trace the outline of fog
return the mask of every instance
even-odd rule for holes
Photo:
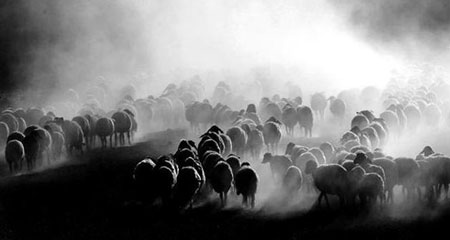
[[[328,91],[352,87],[361,87],[369,84],[381,86],[390,78],[389,73],[401,63],[390,52],[380,51],[356,34],[341,10],[328,1],[285,1],[281,2],[265,1],[186,1],[182,0],[166,1],[57,1],[46,0],[31,3],[26,1],[6,1],[2,3],[5,15],[4,35],[2,39],[8,48],[4,57],[10,56],[16,61],[8,61],[4,68],[2,80],[6,89],[39,90],[41,101],[59,89],[82,88],[102,75],[114,86],[129,82],[137,84],[141,96],[160,93],[169,82],[179,82],[198,74],[207,82],[225,80],[237,83],[252,82],[255,70],[264,69],[264,74],[269,73],[275,81],[297,81],[303,88],[310,91]]]

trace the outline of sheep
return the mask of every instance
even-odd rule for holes
[[[367,153],[371,151],[365,146],[361,145],[358,146],[355,146],[350,149],[350,152],[353,153],[362,152]]]
[[[6,142],[8,142],[12,140],[14,140],[23,141],[23,140],[25,137],[26,136],[22,133],[17,131],[10,133],[8,137]]]
[[[369,126],[361,130],[361,133],[369,138],[370,142],[370,144],[373,149],[379,147],[379,145],[380,141],[377,133],[375,129]]]
[[[37,126],[33,125],[26,129],[24,141],[28,136],[34,140],[27,139],[27,146],[24,145],[26,153],[27,155],[27,149],[31,149],[30,159],[27,159],[34,168],[37,159],[41,160],[44,153],[46,151],[47,159],[48,163],[50,163],[50,154],[52,142],[52,139],[50,134],[47,130]],[[38,147],[35,147],[34,144],[38,144]],[[34,152],[35,149],[38,152]]]
[[[290,198],[292,198],[299,191],[301,187],[303,182],[303,178],[301,170],[298,167],[294,166],[290,166],[286,171],[286,172],[283,178],[283,189],[285,193]]]
[[[394,159],[395,164],[396,163],[398,171],[398,184],[404,186],[402,187],[406,188],[408,194],[408,198],[412,198],[413,190],[417,188],[417,179],[419,175],[420,171],[420,168],[418,164],[414,159],[401,157],[402,158],[398,158]]]
[[[309,149],[306,147],[298,145],[296,145],[292,150],[292,151],[290,155],[292,161],[294,161],[299,158],[299,156],[307,152],[308,152]]]
[[[7,124],[10,132],[18,131],[19,127],[19,124],[16,117],[11,113],[3,113],[1,114],[0,115],[0,122],[3,122]]]
[[[95,134],[99,137],[101,142],[102,148],[106,148],[107,146],[107,138],[109,135],[110,146],[112,149],[112,142],[113,144],[112,138],[114,134],[115,130],[115,126],[114,121],[110,118],[104,117],[99,119],[98,119],[95,126]]]
[[[349,152],[344,149],[340,149],[342,150],[337,150],[334,158],[332,162],[329,163],[336,163],[341,164],[345,159],[348,154],[350,154]]]
[[[198,147],[198,152],[200,160],[203,164],[206,156],[205,153],[209,152],[210,151],[215,152],[220,155],[220,149],[217,143],[217,142],[212,139],[209,139],[205,141]]]
[[[247,112],[242,116],[245,118],[249,120],[251,120],[256,124],[261,124],[261,120],[257,114],[255,113]]]
[[[7,143],[5,150],[5,157],[6,161],[8,164],[10,172],[12,173],[20,171],[20,170],[22,166],[22,162],[25,157],[25,150],[23,144],[18,140],[12,140]]]
[[[296,145],[295,143],[291,142],[289,142],[286,146],[285,155],[291,155],[292,153],[292,151]]]
[[[349,188],[350,183],[348,178],[346,169],[340,165],[336,164],[319,165],[314,161],[308,161],[306,165],[305,174],[312,174],[313,179],[313,183],[320,192],[318,199],[318,206],[320,206],[322,198],[324,197],[326,201],[328,208],[330,208],[328,199],[327,194],[338,195],[342,207],[344,205],[345,201],[350,195]]]
[[[344,117],[346,109],[346,105],[344,101],[344,100],[337,98],[332,96],[327,99],[330,101],[330,105],[329,107],[330,111],[333,115],[339,119],[341,119]]]
[[[436,198],[440,197],[442,187],[444,187],[445,194],[445,198],[448,199],[448,192],[450,181],[450,158],[444,156],[434,155],[430,155],[426,160],[429,164],[429,175],[431,184],[435,186],[435,190]]]
[[[407,126],[407,119],[405,114],[403,110],[403,106],[400,104],[393,104],[386,109],[389,110],[390,110],[397,114],[397,115],[399,122],[399,128],[401,134],[403,131]]]
[[[224,148],[223,155],[229,155],[232,151],[232,143],[231,138],[227,135],[223,133],[220,133],[219,135],[221,138],[224,144]]]
[[[249,133],[248,134],[247,147],[253,159],[256,159],[260,157],[261,151],[264,145],[264,139],[263,132],[258,129],[251,129]]]
[[[418,127],[421,121],[422,115],[421,111],[420,110],[417,106],[410,104],[404,108],[404,112],[406,116],[407,120],[407,128],[413,131],[415,131]]]
[[[87,114],[83,116],[88,120],[90,128],[89,143],[91,147],[95,147],[95,142],[96,130],[95,132],[97,121],[100,119],[96,116],[90,115],[91,114]]]
[[[224,160],[220,154],[216,152],[213,151],[209,151],[205,153],[204,160],[202,161],[201,162],[204,169],[207,180],[209,182],[213,172],[213,170],[216,164],[220,161],[224,161]]]
[[[198,161],[198,157],[196,154],[192,149],[188,148],[179,148],[175,154],[174,155],[175,161],[179,166],[183,165],[187,158],[197,159]]]
[[[357,136],[361,136],[361,129],[357,126],[355,126],[351,128],[350,131],[351,132],[357,135]]]
[[[431,147],[429,146],[425,146],[421,152],[419,154],[423,155],[423,156],[427,157],[431,155],[435,154],[435,153]]]
[[[158,196],[160,196],[163,202],[163,204],[169,204],[170,197],[172,193],[172,190],[176,183],[177,177],[176,173],[173,170],[166,166],[158,167],[156,166],[154,170],[154,177],[153,181],[155,182],[155,191],[157,192]]]
[[[359,141],[359,140],[358,136],[354,133],[350,131],[346,131],[348,132],[345,132],[342,136],[340,140],[340,142],[342,145],[351,140]]]
[[[388,110],[386,110],[380,114],[380,119],[381,117],[384,121],[386,123],[388,132],[392,132],[394,134],[399,135],[401,131],[400,130],[400,123],[397,115],[395,112]]]
[[[350,151],[353,147],[358,146],[360,146],[360,143],[358,141],[354,140],[350,140],[346,142],[345,142],[343,146],[347,151]]]
[[[435,178],[435,174],[439,172],[439,171],[433,172],[438,169],[432,169],[432,162],[425,160],[418,160],[417,162],[419,166],[420,169],[418,179],[418,186],[420,187],[424,187],[427,195],[428,200],[432,200],[434,196],[434,188],[437,183],[438,183],[437,178]],[[419,196],[420,200],[421,196]],[[420,190],[419,193],[421,193]]]
[[[227,136],[231,139],[232,145],[232,152],[233,152],[241,156],[242,155],[244,154],[246,143],[247,145],[247,135],[243,129],[239,127],[233,127],[229,129],[228,129],[226,133]]]
[[[303,127],[305,133],[305,137],[312,137],[312,132],[313,124],[314,120],[313,115],[311,108],[310,108],[306,106],[301,106],[297,108],[298,120],[298,121],[300,129],[300,132]]]
[[[358,166],[354,163],[354,160],[345,160],[340,164],[348,171],[350,171],[356,167]]]
[[[282,123],[285,125],[287,134],[293,136],[294,134],[294,128],[297,123],[297,112],[295,108],[290,105],[286,105],[283,109],[282,115],[281,118]]]
[[[89,123],[88,119],[82,116],[77,116],[73,118],[72,121],[77,122],[81,128],[82,129],[85,140],[84,139],[86,147],[87,148],[89,148],[89,140],[91,129],[91,127]]]
[[[349,187],[350,197],[349,201],[350,200],[352,204],[355,200],[355,198],[358,194],[358,188],[361,181],[366,173],[366,172],[361,166],[357,166],[355,165],[350,169],[346,169],[348,173]]]
[[[292,162],[287,156],[283,155],[273,155],[270,153],[265,153],[262,162],[262,164],[269,163],[270,165],[273,180],[276,182],[281,180],[288,168],[293,165]]]
[[[323,164],[327,163],[326,160],[326,158],[324,154],[320,148],[314,147],[309,149],[309,152],[313,154],[319,163],[319,164]]]
[[[18,131],[22,132],[26,129],[27,125],[27,124],[24,119],[25,118],[20,117],[17,117],[17,119],[19,126]]]
[[[32,125],[38,124],[40,119],[45,115],[42,109],[34,108],[28,108],[24,117],[25,120],[27,124]]]
[[[226,162],[228,163],[232,170],[233,174],[234,177],[236,174],[239,170],[241,166],[240,160],[238,156],[234,155],[231,155],[227,157]]]
[[[49,122],[46,124],[45,124],[43,128],[50,132],[50,133],[54,132],[58,132],[63,133],[63,131],[62,127],[55,122],[53,121],[54,122]]]
[[[267,121],[270,117],[273,117],[277,119],[281,119],[282,115],[282,111],[280,107],[275,103],[274,102],[270,102],[266,104],[262,108],[260,112],[261,112],[261,117],[263,121]]]
[[[184,161],[182,165],[180,165],[180,168],[188,166],[192,167],[196,170],[200,177],[201,181],[200,189],[206,182],[206,177],[205,172],[202,165],[198,160],[194,160],[193,158],[189,157]]]
[[[53,121],[54,117],[47,115],[45,115],[39,119],[39,123],[37,124],[41,127],[44,127],[47,123]]]
[[[256,112],[256,108],[255,104],[248,104],[247,107],[246,112],[249,113],[256,113],[257,111]]]
[[[277,123],[273,121],[269,121],[264,124],[263,131],[263,133],[264,141],[267,147],[268,151],[270,151],[276,153],[277,151],[278,145],[281,139],[281,134],[280,125]]]
[[[3,147],[5,143],[6,144],[8,136],[9,136],[9,128],[7,124],[3,122],[0,122],[0,148],[2,145]]]
[[[174,195],[173,199],[175,206],[179,209],[183,209],[189,204],[191,209],[193,204],[193,199],[201,187],[202,183],[201,177],[194,167],[186,166],[181,168],[177,177],[177,182],[174,189]]]
[[[320,117],[321,121],[322,120],[324,119],[324,115],[325,109],[327,105],[327,100],[324,94],[322,93],[316,93],[311,96],[311,102],[310,100],[311,105],[311,109],[315,112],[316,115]]]
[[[121,145],[125,145],[125,135],[126,133],[128,139],[128,143],[131,144],[131,135],[132,122],[131,118],[126,112],[122,111],[118,111],[113,114],[111,118],[114,120],[115,132],[114,136],[115,140],[115,145],[117,146],[118,145],[117,138],[117,134],[119,134],[119,141]]]
[[[335,155],[335,151],[334,147],[331,143],[327,142],[323,142],[325,143],[320,144],[319,148],[321,149],[325,156],[325,157],[327,163],[331,163],[334,159]]]
[[[83,153],[83,149],[82,148],[84,135],[82,130],[80,126],[77,122],[66,120],[62,118],[55,118],[55,120],[62,128],[64,132],[66,149],[69,153],[72,153],[72,150],[75,149]]]
[[[387,139],[387,133],[381,124],[377,122],[372,122],[369,126],[369,127],[374,129],[375,130],[378,137],[379,143],[379,147],[383,147],[386,143]],[[374,148],[376,148],[375,146]]]
[[[227,201],[227,194],[229,190],[231,187],[233,180],[233,175],[232,170],[228,163],[224,161],[219,161],[214,167],[211,175],[210,182],[213,189],[219,194],[222,206],[225,206]]]
[[[156,165],[151,158],[146,158],[135,165],[133,173],[133,178],[136,184],[137,190],[139,195],[143,201],[152,201],[156,196],[156,192],[152,191],[151,190],[155,183],[154,180],[154,170]]]
[[[65,139],[63,133],[59,132],[55,131],[57,132],[51,132],[52,141],[52,145],[51,147],[53,155],[53,157],[55,160],[60,158],[62,154],[64,145],[65,145]]]
[[[27,163],[27,167],[29,171],[33,169],[35,166],[36,160],[38,156],[40,149],[40,145],[38,137],[32,132],[31,132],[27,135],[26,135],[22,142],[23,144],[24,149],[25,153],[25,158]]]
[[[255,170],[250,167],[248,163],[245,164],[243,163],[238,171],[235,175],[234,179],[236,191],[237,196],[242,194],[242,202],[243,206],[249,206],[248,200],[252,209],[255,205],[255,197],[258,187],[259,177]]]
[[[376,148],[373,152],[373,158],[375,159],[379,158],[383,158],[387,157],[382,151],[380,148]]]
[[[357,114],[356,117],[355,115],[351,121],[351,128],[356,127],[360,128],[358,129],[363,129],[367,127],[370,123],[369,119],[364,115],[362,114]]]
[[[215,142],[219,148],[219,150],[218,152],[222,154],[225,150],[225,144],[219,134],[220,133],[212,132],[214,131],[209,131],[204,134],[200,136],[201,139],[198,145],[198,149],[202,149],[202,145],[208,140],[211,140]]]
[[[363,134],[359,136],[359,141],[361,145],[370,149],[372,149],[372,146],[371,141],[368,136],[367,134]]]
[[[364,174],[361,180],[358,185],[358,194],[361,201],[361,204],[364,205],[367,203],[371,206],[375,203],[377,198],[379,197],[382,204],[385,200],[384,189],[384,180],[378,174],[374,173],[367,173],[365,174]]]
[[[202,124],[205,125],[209,124],[212,120],[213,114],[213,109],[211,105],[209,103],[205,102],[199,102],[195,102],[190,104],[186,106],[185,114],[186,120],[190,122],[190,125],[192,130],[197,132],[201,130]]]
[[[198,154],[197,149],[194,142],[191,140],[181,139],[178,146],[177,151],[182,151],[180,150],[186,149],[190,150],[196,155]],[[193,144],[191,145],[190,141],[192,141]]]
[[[389,159],[385,158],[377,158],[372,161],[373,165],[379,166],[383,169],[385,176],[385,190],[387,194],[387,202],[393,202],[394,196],[393,188],[398,182],[398,171],[397,166],[395,162]]]
[[[368,110],[363,110],[356,113],[362,115],[363,115],[368,119],[369,123],[372,123],[374,121],[375,117],[374,113],[372,112],[374,111]],[[362,129],[361,127],[360,129]]]
[[[299,167],[302,171],[303,172],[304,172],[306,167],[306,163],[309,161],[313,161],[317,162],[318,165],[319,163],[316,157],[313,153],[309,152],[306,152],[302,154],[297,158],[296,159],[292,159],[295,166]]]

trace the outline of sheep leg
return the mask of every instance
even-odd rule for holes
[[[117,139],[117,133],[114,133],[114,139],[116,148],[118,144]]]
[[[12,163],[8,163],[9,167],[10,173],[13,173],[13,168]]]
[[[341,196],[339,196],[340,206],[341,210],[345,205],[345,198]]]
[[[51,159],[50,158],[51,154],[50,153],[50,149],[46,149],[48,150],[46,152],[48,165],[52,164],[51,163]]]
[[[321,191],[318,198],[318,204],[319,208],[321,205],[321,201],[324,195],[323,191],[322,193]]]
[[[447,201],[448,197],[448,192],[449,188],[448,184],[444,184],[444,188],[445,198]]]
[[[129,144],[130,146],[131,144],[131,139],[130,132],[127,132],[127,136]]]
[[[221,202],[222,208],[224,205],[223,192],[220,192],[219,195]]]
[[[327,208],[330,209],[330,205],[328,199],[327,194],[324,193],[324,197],[327,205]]]
[[[253,193],[251,196],[251,208],[254,208],[255,206],[255,196]]]
[[[226,205],[227,201],[227,194],[229,193],[225,192],[224,193],[224,207]]]
[[[243,195],[242,204],[245,208],[247,205],[247,196],[245,195]]]
[[[393,199],[394,201],[393,196],[393,188],[390,188],[388,194],[388,201],[391,203],[393,203]]]

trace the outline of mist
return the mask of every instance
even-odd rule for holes
[[[207,82],[217,82],[221,80],[240,84],[254,80],[256,70],[280,82],[290,81],[301,82],[301,87],[311,91],[321,90],[328,91],[352,87],[361,87],[370,83],[380,86],[387,81],[391,70],[399,64],[390,54],[380,52],[362,39],[355,36],[353,26],[348,26],[347,19],[328,1],[285,1],[276,3],[272,1],[201,1],[192,2],[183,0],[167,1],[55,1],[48,0],[31,3],[26,1],[6,1],[2,3],[5,9],[15,9],[5,14],[2,32],[10,33],[2,36],[6,54],[2,57],[7,64],[2,69],[2,84],[5,89],[38,90],[40,101],[59,89],[80,88],[102,76],[113,85],[121,85],[125,82],[137,83],[142,95],[159,93],[170,82],[179,82],[198,74]]]
[[[434,0],[428,1],[414,0],[410,1],[406,0],[400,0],[390,1],[386,0],[378,1],[338,1],[330,0],[335,9],[345,20],[358,36],[375,48],[383,52],[389,52],[406,61],[421,62],[421,61],[447,65],[445,62],[448,58],[448,49],[449,42],[448,38],[450,23],[449,13],[450,11],[450,6],[448,2],[443,0]]]

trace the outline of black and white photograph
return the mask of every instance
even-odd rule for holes
[[[450,227],[450,0],[0,0],[0,239],[66,240],[111,239],[191,240],[416,239],[447,238]]]

